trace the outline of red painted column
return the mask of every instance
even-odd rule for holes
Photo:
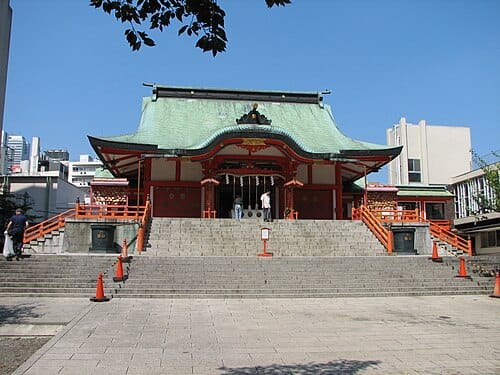
[[[175,181],[180,181],[181,179],[181,164],[180,160],[176,160],[176,166]]]
[[[147,198],[150,194],[151,180],[151,167],[152,162],[151,158],[146,158],[144,161],[143,183],[143,200],[145,205],[146,203]]]
[[[341,164],[337,162],[335,164],[335,177],[336,195],[335,193],[336,201],[336,219],[339,220],[343,219],[343,206],[342,208],[343,200],[343,193],[342,188],[343,190],[341,175]]]

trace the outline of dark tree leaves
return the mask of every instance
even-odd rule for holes
[[[154,46],[156,42],[144,31],[136,29],[144,25],[150,29],[158,29],[161,33],[165,27],[169,27],[173,21],[182,24],[178,31],[178,36],[185,33],[189,36],[199,36],[195,46],[206,52],[211,52],[213,56],[226,50],[228,39],[224,28],[225,14],[224,10],[218,6],[217,0],[90,0],[90,5],[107,13],[114,16],[118,21],[131,25],[125,32],[126,39],[133,51],[139,50],[143,44],[147,46]],[[265,0],[268,8],[283,6],[290,4],[292,0]]]

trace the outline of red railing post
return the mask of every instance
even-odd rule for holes
[[[389,230],[388,232],[387,245],[387,249],[388,253],[392,254],[394,247],[394,236],[392,230]]]

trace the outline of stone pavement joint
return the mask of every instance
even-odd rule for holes
[[[422,297],[307,299],[294,298],[249,300],[221,299],[114,299],[108,304],[85,304],[71,322],[14,372],[14,374],[176,374],[232,375],[241,374],[354,374],[500,374],[500,323],[498,319],[500,308],[498,301],[484,296],[447,296],[443,297]]]

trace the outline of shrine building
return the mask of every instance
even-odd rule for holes
[[[266,191],[271,191],[272,217],[282,219],[285,212],[295,219],[345,219],[350,217],[351,208],[360,205],[364,193],[352,183],[383,166],[400,154],[401,146],[393,147],[354,140],[342,134],[334,119],[330,107],[322,101],[325,93],[317,92],[262,91],[173,87],[152,85],[152,95],[143,99],[139,127],[135,133],[106,137],[89,137],[90,143],[108,171],[116,178],[125,178],[129,181],[128,204],[144,204],[146,197],[152,202],[152,217],[204,217],[231,218],[234,197],[240,196],[244,205],[243,219],[261,218],[260,195]]]

